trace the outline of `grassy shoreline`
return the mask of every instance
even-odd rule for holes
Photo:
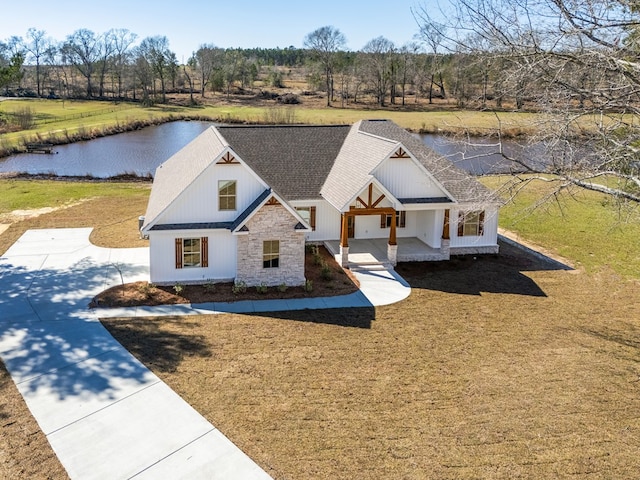
[[[119,103],[102,101],[16,100],[0,102],[0,119],[2,114],[12,115],[29,108],[33,116],[34,126],[30,129],[0,133],[0,157],[25,152],[27,143],[49,143],[57,145],[94,139],[173,121],[194,120],[238,124],[263,124],[284,123],[307,124],[350,124],[362,119],[387,118],[409,130],[417,133],[464,134],[479,136],[494,134],[500,127],[502,137],[515,137],[534,132],[540,116],[534,113],[520,112],[493,112],[458,110],[450,108],[439,110],[404,110],[397,108],[380,109],[363,106],[349,108],[264,105],[250,105],[226,104],[191,107],[176,105],[145,107],[136,103]]]

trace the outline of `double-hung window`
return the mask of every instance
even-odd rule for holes
[[[468,212],[460,212],[458,219],[458,237],[467,236],[482,236],[484,232],[484,223],[485,211],[470,211]]]
[[[263,242],[263,268],[275,268],[279,267],[279,240],[269,240]]]
[[[219,210],[236,210],[236,180],[218,180],[219,206]]]
[[[200,238],[175,238],[175,253],[176,269],[200,267],[208,267],[208,237],[204,237]]]

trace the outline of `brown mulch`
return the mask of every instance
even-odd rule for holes
[[[178,293],[173,286],[157,286],[151,285],[147,282],[135,282],[113,287],[97,295],[91,302],[90,307],[110,308],[174,304],[224,302],[233,302],[245,300],[260,300],[306,298],[345,295],[355,292],[359,287],[358,281],[350,271],[342,269],[336,262],[332,255],[323,247],[318,247],[318,258],[307,250],[305,258],[305,277],[312,282],[312,289],[309,293],[302,287],[288,287],[283,292],[277,287],[269,287],[266,292],[260,292],[254,287],[248,287],[245,293],[233,293],[233,282],[220,283],[205,285],[184,285],[182,290]],[[323,276],[322,267],[323,263],[327,265],[330,270],[329,277]]]

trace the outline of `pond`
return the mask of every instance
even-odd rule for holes
[[[178,121],[155,126],[147,127],[139,130],[72,144],[56,146],[53,154],[20,154],[0,159],[0,173],[9,172],[22,172],[32,174],[50,174],[64,176],[90,176],[103,178],[130,172],[142,177],[154,173],[157,166],[179,150],[213,123],[194,121]],[[495,142],[485,139],[474,139],[470,142],[461,142],[446,136],[433,134],[419,135],[427,146],[448,158],[462,168],[474,174],[509,172],[509,166],[499,154],[490,154],[496,150]],[[534,147],[523,147],[514,142],[504,142],[503,147],[510,155],[531,158],[539,153]]]

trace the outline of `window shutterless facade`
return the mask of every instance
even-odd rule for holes
[[[263,242],[263,268],[279,268],[279,240],[269,240]]]
[[[312,228],[312,232],[316,230],[316,209],[315,205],[310,207],[296,207],[296,209],[299,214],[306,222]]]
[[[218,180],[219,202],[219,210],[236,210],[236,180]]]

